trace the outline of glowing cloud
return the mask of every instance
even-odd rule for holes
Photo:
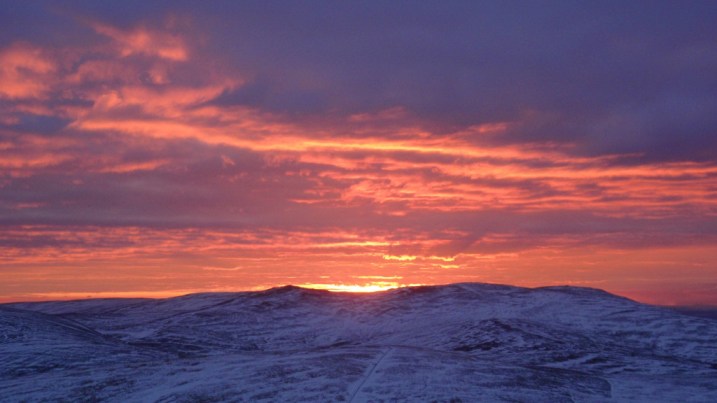
[[[56,65],[44,53],[40,48],[24,43],[17,43],[7,48],[0,50],[0,96],[13,99],[21,98],[41,98],[45,96],[49,88],[49,82],[52,78],[51,74],[56,70]]]

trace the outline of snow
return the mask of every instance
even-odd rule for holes
[[[571,287],[524,288],[486,284],[466,283],[443,286],[413,287],[371,294],[345,294],[287,286],[261,292],[196,294],[163,300],[115,299],[6,304],[0,306],[0,401],[70,400],[137,401],[399,401],[657,401],[708,402],[717,400],[717,320],[683,315],[675,311],[641,304],[594,289]]]

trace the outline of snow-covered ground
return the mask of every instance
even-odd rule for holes
[[[548,401],[632,401],[717,402],[717,320],[684,315],[671,310],[644,305],[594,289],[567,287],[524,288],[484,284],[466,283],[443,286],[405,288],[372,294],[344,294],[286,286],[261,292],[196,294],[170,299],[113,299],[0,305],[0,401],[49,400],[82,401],[447,401]]]

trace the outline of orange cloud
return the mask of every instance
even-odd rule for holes
[[[121,105],[140,105],[153,118],[141,119],[112,119],[101,115],[89,115],[73,124],[76,128],[95,132],[112,131],[164,139],[196,139],[208,144],[232,146],[265,154],[272,160],[281,159],[323,165],[318,175],[323,178],[341,181],[347,184],[333,200],[351,203],[362,200],[371,200],[380,204],[400,202],[416,209],[437,209],[445,211],[473,211],[487,208],[506,207],[529,211],[580,208],[588,205],[607,214],[631,205],[645,210],[643,214],[662,214],[673,206],[686,203],[708,209],[712,206],[710,184],[717,168],[708,164],[691,163],[644,164],[633,166],[621,166],[610,163],[613,157],[572,157],[554,150],[521,150],[515,147],[477,146],[454,139],[410,139],[362,138],[339,140],[308,132],[303,128],[278,122],[273,117],[238,108],[220,112],[210,108],[184,108],[221,91],[222,86],[198,90],[157,93],[124,89],[121,98],[110,94],[96,103],[98,110],[115,108]],[[300,203],[316,203],[317,195],[337,194],[315,179],[317,188],[307,190],[307,197],[294,199]],[[673,199],[660,197],[669,194]]]
[[[45,96],[50,87],[50,80],[57,67],[53,62],[41,49],[25,43],[16,43],[0,51],[0,97],[13,99],[32,98],[41,98]]]
[[[405,241],[383,241],[389,234],[373,235],[345,232],[314,232],[263,230],[243,231],[224,231],[193,229],[175,230],[138,228],[71,228],[44,226],[21,226],[4,230],[0,238],[0,252],[4,257],[0,265],[5,281],[0,284],[0,299],[19,299],[83,298],[89,296],[170,296],[195,291],[225,291],[248,290],[290,283],[342,291],[376,291],[392,287],[419,284],[437,284],[464,281],[479,281],[534,286],[550,284],[575,284],[595,286],[651,301],[691,301],[691,297],[670,289],[676,281],[681,289],[689,289],[690,284],[710,284],[712,263],[717,256],[711,245],[698,245],[630,250],[612,247],[570,247],[576,242],[568,238],[550,240],[544,246],[528,247],[514,253],[485,253],[467,252],[448,258],[426,254],[404,261],[386,260],[390,248]],[[418,243],[435,241],[435,234],[425,234],[425,240],[417,239]],[[486,242],[510,242],[510,236],[505,235]],[[34,290],[31,294],[16,294],[29,287]]]

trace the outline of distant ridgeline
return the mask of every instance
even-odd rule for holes
[[[640,304],[596,289],[569,287],[526,288],[467,283],[442,286],[411,287],[370,294],[333,293],[290,286],[259,292],[197,294],[161,300],[119,299],[4,304],[0,306],[0,388],[6,401],[72,400],[157,401],[195,400],[218,401],[467,401],[632,401],[655,395],[665,401],[717,401],[717,320],[684,315],[675,310]],[[680,310],[689,314],[714,315],[714,311]]]

